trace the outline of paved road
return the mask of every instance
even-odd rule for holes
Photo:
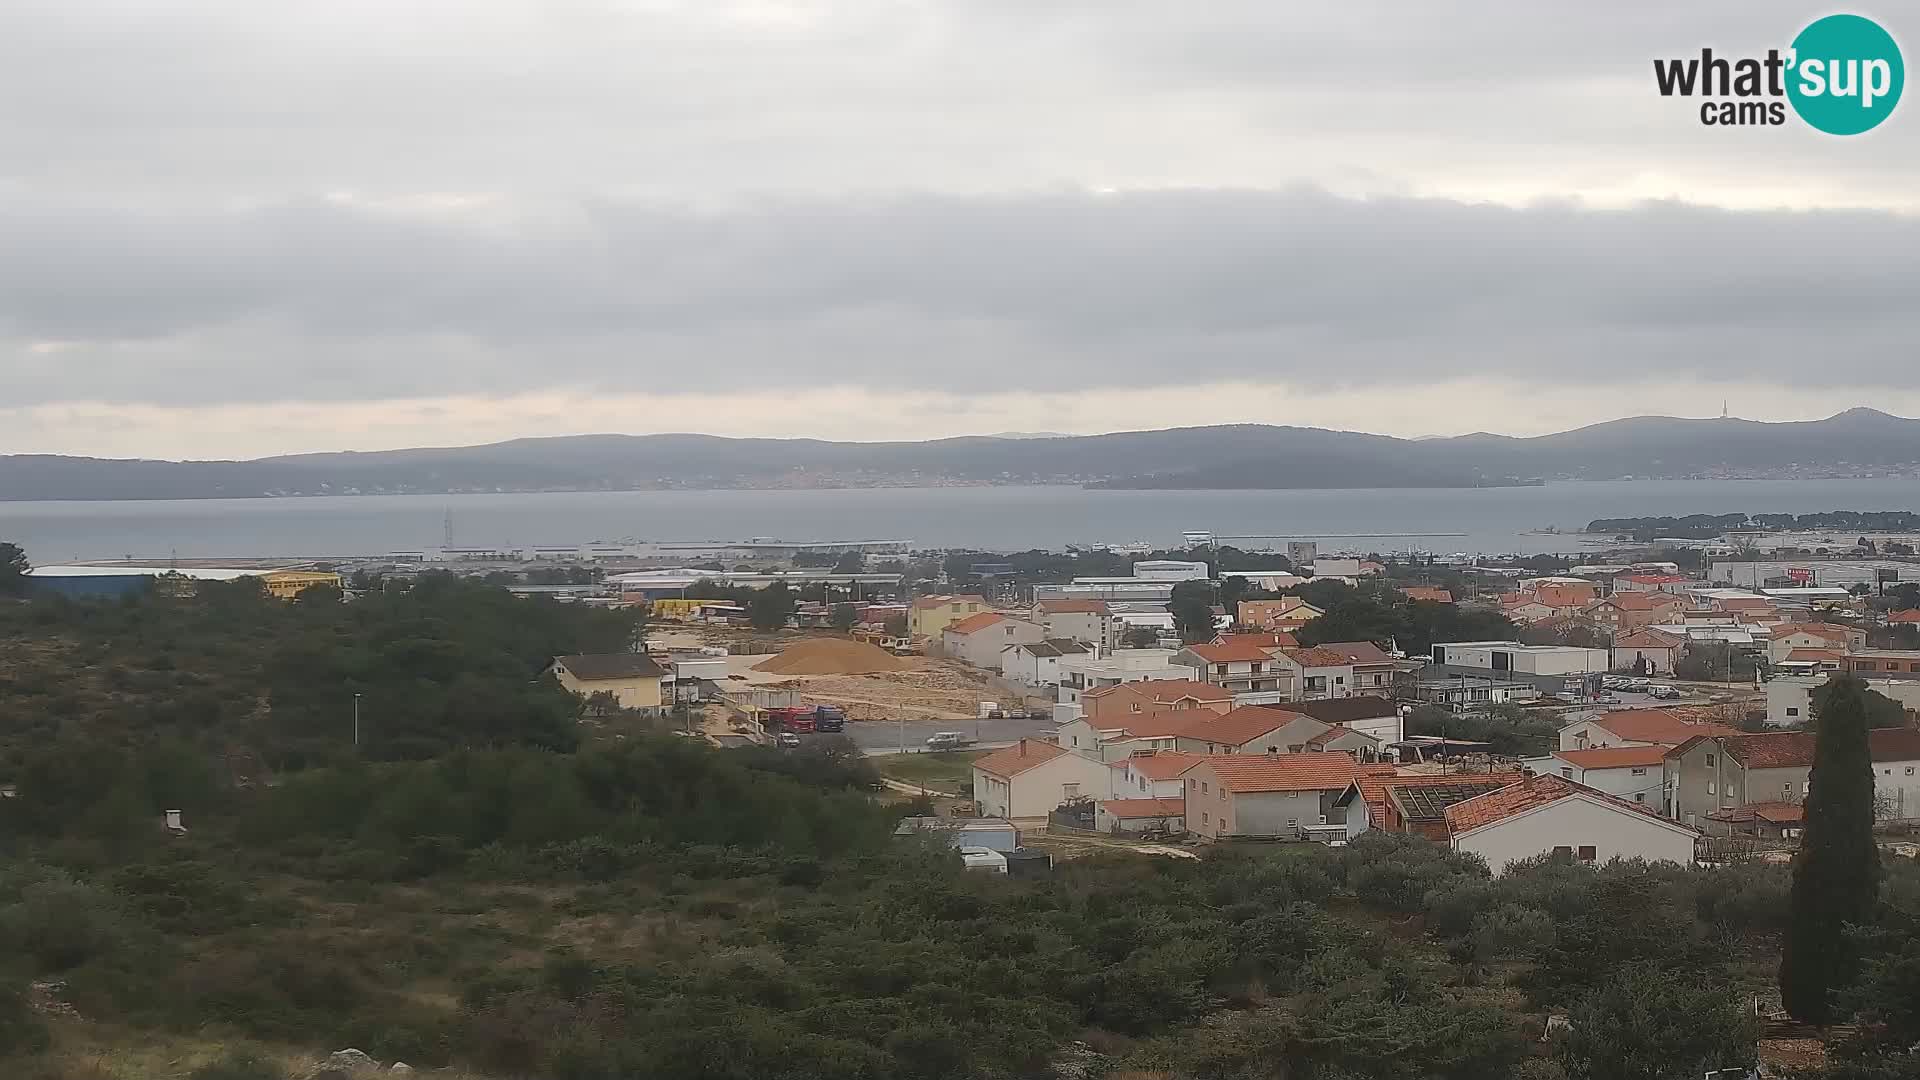
[[[1008,718],[983,720],[907,720],[902,723],[887,721],[849,721],[844,732],[860,748],[870,754],[894,752],[901,746],[903,731],[906,748],[911,751],[924,749],[927,737],[941,731],[955,731],[979,740],[980,749],[1012,744],[1022,738],[1043,738],[1053,735],[1054,726],[1049,719]]]

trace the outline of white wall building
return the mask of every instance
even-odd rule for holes
[[[1556,775],[1637,804],[1657,808],[1663,805],[1664,758],[1669,746],[1641,746],[1558,751],[1544,757],[1524,759],[1521,764],[1528,772],[1538,775]]]
[[[1698,831],[1556,774],[1541,775],[1447,807],[1445,811],[1454,850],[1481,856],[1497,876],[1514,862],[1554,852],[1588,863],[1604,863],[1614,858],[1672,862],[1691,867]]]
[[[1173,560],[1143,560],[1131,564],[1130,571],[1134,577],[1149,580],[1178,582],[1209,579],[1210,573],[1208,564],[1204,562]]]
[[[1085,654],[1088,650],[1075,640],[1051,639],[1037,642],[1010,644],[1002,649],[999,669],[1003,678],[1020,685],[1039,688],[1059,685],[1061,680],[1060,663],[1065,657]]]
[[[1433,647],[1434,662],[1438,664],[1495,671],[1548,676],[1608,672],[1611,663],[1610,650],[1603,648],[1585,648],[1569,646],[1529,646],[1516,641],[1438,642]]]
[[[984,816],[1021,820],[1042,819],[1064,802],[1081,798],[1110,799],[1113,770],[1107,764],[1048,743],[1022,739],[1018,744],[994,752],[973,762],[974,798]]]

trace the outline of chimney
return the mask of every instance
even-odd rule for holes
[[[164,825],[168,831],[177,834],[183,834],[187,831],[182,822],[183,812],[177,809],[164,810]]]

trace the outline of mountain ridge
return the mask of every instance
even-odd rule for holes
[[[688,433],[533,436],[480,445],[305,453],[252,459],[162,460],[24,454],[0,456],[0,501],[228,498],[348,494],[1040,484],[1070,484],[1112,489],[1242,489],[1442,487],[1496,486],[1545,479],[1662,478],[1920,466],[1920,421],[1861,407],[1815,421],[1766,422],[1727,418],[1624,417],[1538,437],[1482,433],[1414,440],[1370,433],[1285,425],[1231,424],[1071,436],[1036,433],[882,442],[730,437]]]

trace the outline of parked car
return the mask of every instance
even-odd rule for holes
[[[1654,684],[1649,686],[1647,693],[1654,698],[1664,700],[1676,699],[1683,696],[1682,691],[1670,685],[1660,684]]]
[[[789,731],[782,731],[777,736],[777,742],[779,746],[787,748],[794,748],[802,745],[802,741],[798,735]]]

